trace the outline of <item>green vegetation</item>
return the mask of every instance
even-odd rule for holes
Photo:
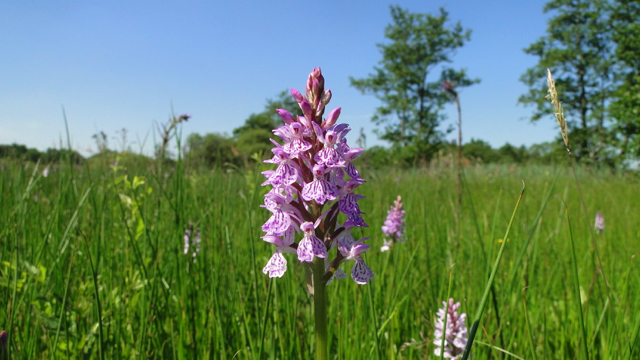
[[[0,181],[0,262],[1,326],[9,331],[11,356],[22,359],[85,358],[119,359],[132,357],[166,359],[224,358],[311,358],[313,353],[312,300],[305,289],[302,267],[293,255],[287,255],[291,269],[280,279],[271,280],[260,272],[273,250],[258,238],[269,212],[259,207],[262,177],[252,165],[241,171],[189,169],[179,160],[160,174],[156,163],[113,167],[105,161],[85,162],[80,168],[61,163],[45,179],[32,163],[4,160]],[[501,349],[527,359],[533,350],[540,359],[584,358],[576,295],[580,293],[589,359],[634,359],[640,356],[640,273],[637,264],[636,214],[640,213],[638,179],[589,169],[578,170],[590,215],[601,210],[606,219],[606,230],[596,238],[611,292],[600,277],[586,222],[594,221],[583,217],[572,176],[566,169],[543,166],[490,165],[467,167],[464,205],[459,220],[455,219],[453,170],[434,167],[409,170],[364,171],[369,182],[360,188],[367,198],[360,203],[370,227],[362,232],[375,247],[365,259],[376,274],[370,285],[356,286],[350,281],[333,282],[328,288],[329,352],[341,359],[392,358],[432,358],[434,314],[447,294],[449,269],[455,263],[451,294],[462,301],[461,310],[471,316],[480,302],[490,270],[524,180],[528,188],[515,218],[494,283],[496,298],[489,297],[474,345],[475,359],[502,357]],[[384,254],[377,250],[383,241],[380,227],[395,196],[402,195],[407,213],[407,241]],[[195,259],[183,253],[185,229],[198,226],[202,233],[202,248]],[[568,206],[576,258],[572,261],[572,246],[563,200]]]
[[[405,160],[430,160],[441,147],[444,134],[437,129],[443,118],[442,107],[450,98],[441,88],[445,81],[452,81],[458,87],[469,86],[480,81],[479,79],[469,79],[465,70],[457,70],[442,67],[439,79],[433,81],[428,77],[437,67],[450,62],[454,51],[470,39],[471,31],[463,28],[459,22],[450,30],[448,14],[442,7],[438,16],[410,12],[397,6],[390,6],[392,21],[385,29],[385,36],[390,42],[377,45],[382,55],[379,66],[374,67],[374,73],[363,79],[350,78],[351,84],[363,93],[373,93],[382,103],[371,120],[378,125],[385,125],[384,130],[379,132],[380,137],[397,147],[408,147],[407,151],[398,152],[409,157]]]
[[[301,116],[302,112],[293,98],[289,95],[288,91],[281,91],[276,98],[267,100],[264,111],[257,114],[251,114],[245,121],[243,125],[233,130],[233,136],[216,133],[202,135],[195,133],[189,135],[186,141],[186,155],[190,163],[208,167],[215,166],[248,166],[253,154],[258,153],[266,154],[275,145],[269,140],[274,137],[272,130],[283,124],[281,119],[276,112],[276,109],[285,109],[295,116]]]
[[[473,138],[461,148],[465,171],[459,175],[463,191],[456,190],[453,163],[457,145],[445,143],[436,129],[447,94],[437,89],[445,79],[464,87],[473,83],[463,71],[444,69],[439,82],[426,82],[429,68],[449,59],[450,52],[470,37],[460,25],[446,30],[447,14],[443,9],[439,16],[413,14],[392,6],[393,23],[385,31],[392,44],[380,46],[384,56],[376,76],[351,82],[358,89],[375,93],[384,102],[373,121],[395,116],[383,135],[393,146],[368,148],[356,162],[367,182],[358,189],[365,197],[359,204],[370,227],[359,230],[372,247],[364,256],[376,275],[366,286],[336,280],[326,288],[329,355],[337,359],[434,359],[434,319],[440,304],[451,296],[459,301],[474,343],[465,350],[464,359],[639,359],[640,355],[640,281],[637,215],[640,211],[640,181],[635,173],[611,170],[627,154],[638,154],[638,127],[635,121],[638,82],[637,46],[621,32],[638,33],[635,14],[640,10],[626,1],[593,2],[557,0],[545,8],[559,12],[550,22],[549,35],[525,50],[541,58],[540,65],[528,71],[523,80],[533,88],[520,101],[538,106],[534,119],[548,110],[536,74],[544,67],[559,67],[558,88],[567,97],[568,130],[554,89],[555,112],[566,138],[570,132],[576,156],[584,160],[576,170],[568,168],[562,139],[525,148],[506,144],[495,150],[484,141]],[[274,248],[258,237],[269,212],[259,206],[265,192],[262,157],[271,147],[271,130],[281,124],[276,107],[300,114],[295,102],[284,92],[268,102],[263,112],[251,115],[233,134],[190,134],[172,155],[167,146],[190,116],[173,117],[160,131],[162,143],[156,147],[155,159],[129,151],[126,130],[119,131],[121,151],[109,150],[106,133],[94,135],[99,153],[86,159],[70,149],[40,151],[16,144],[0,146],[0,300],[0,330],[8,330],[7,348],[0,341],[0,359],[310,359],[315,352],[314,309],[302,266],[294,254],[285,254],[291,270],[281,278],[270,278],[261,273]],[[384,253],[381,227],[391,203],[399,194],[405,203],[407,240]],[[606,218],[606,229],[589,230],[597,211]],[[202,238],[185,250],[186,235]],[[410,38],[424,53],[402,45]],[[607,76],[614,66],[621,76]],[[606,119],[608,112],[615,117],[610,125]],[[314,264],[322,272],[323,260]]]
[[[61,161],[63,159],[71,159],[72,162],[77,164],[81,163],[84,159],[78,152],[60,149],[49,148],[45,152],[41,152],[33,148],[29,148],[24,145],[16,144],[15,143],[10,145],[0,145],[0,159],[5,158],[15,159],[34,162],[40,161],[44,163],[48,163]]]
[[[546,34],[523,51],[538,58],[538,63],[523,74],[520,80],[531,89],[519,98],[519,103],[536,107],[530,120],[537,121],[553,110],[544,99],[546,92],[545,75],[548,67],[554,75],[560,96],[568,117],[569,132],[574,144],[573,152],[577,160],[584,162],[614,164],[629,154],[637,157],[640,153],[638,134],[640,130],[638,123],[640,65],[639,61],[640,7],[636,1],[622,0],[552,0],[545,5],[543,12],[549,12],[554,16],[549,20]]]

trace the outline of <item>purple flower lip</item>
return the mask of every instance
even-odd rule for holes
[[[326,130],[335,124],[341,112],[341,108],[339,107],[331,111],[324,122],[322,124],[322,129]]]
[[[312,262],[314,257],[325,258],[328,256],[326,247],[324,243],[319,239],[315,235],[315,228],[313,223],[309,222],[305,222],[301,225],[301,229],[304,233],[303,240],[299,244],[297,251],[298,257],[301,262]]]

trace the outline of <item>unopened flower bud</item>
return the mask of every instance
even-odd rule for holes
[[[300,92],[296,89],[291,89],[290,92],[293,98],[299,103],[300,103],[305,100],[304,99],[304,98]]]
[[[316,79],[314,79],[313,86],[312,90],[313,90],[314,97],[318,99],[319,100],[323,91],[323,89],[321,89],[321,85],[319,81]]]
[[[311,106],[309,103],[309,102],[303,100],[300,104],[300,107],[304,115],[309,121],[313,121],[312,107]]]
[[[287,111],[288,110],[282,109],[276,109],[276,111],[283,120],[285,124],[290,124],[294,122],[295,121],[293,118],[292,114]]]
[[[313,73],[312,71],[308,76],[307,82],[306,85],[306,91],[307,95],[311,93],[312,93],[313,83],[314,78]]]
[[[315,68],[309,75],[306,86],[307,95],[310,102],[316,109],[321,96],[324,91],[324,79],[321,72],[321,68]]]
[[[341,110],[340,106],[339,108],[333,109],[329,114],[322,125],[322,129],[327,129],[335,124],[340,114]]]
[[[324,88],[324,78],[321,71],[321,68],[317,67],[312,71],[313,76],[319,81],[319,84],[323,90]]]
[[[319,103],[318,105],[315,113],[316,119],[322,119],[323,113],[324,115],[325,106],[323,103],[319,101],[318,103]]]
[[[326,106],[330,102],[332,94],[330,90],[331,89],[328,89],[324,91],[321,97],[321,101],[324,106]]]

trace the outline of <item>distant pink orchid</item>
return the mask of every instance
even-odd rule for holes
[[[387,237],[384,241],[384,245],[380,248],[383,252],[391,249],[394,243],[405,242],[405,213],[402,202],[401,196],[396,199],[388,212],[388,215],[382,227],[382,231]]]
[[[443,308],[440,308],[437,313],[437,318],[435,322],[435,330],[433,343],[436,347],[433,353],[437,356],[441,356],[442,350],[442,342],[443,336],[445,337],[444,346],[444,358],[449,359],[460,359],[467,344],[467,328],[465,324],[466,314],[464,313],[460,314],[456,311],[460,308],[460,303],[454,303],[454,299],[450,298],[447,310],[447,303],[443,301]],[[444,323],[445,319],[445,313],[447,314],[446,323],[446,328]]]
[[[605,227],[605,221],[603,216],[601,212],[599,210],[596,214],[594,228],[600,233],[602,233],[604,231]]]
[[[200,229],[198,228],[193,229],[192,224],[189,229],[185,230],[184,241],[184,254],[187,255],[190,251],[194,264],[196,261],[196,257],[199,252],[201,248],[201,236]]]

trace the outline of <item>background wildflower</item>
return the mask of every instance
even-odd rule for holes
[[[596,214],[595,218],[595,222],[594,226],[597,232],[601,233],[603,232],[605,227],[605,223],[604,218],[600,211],[599,210]]]
[[[201,244],[201,235],[199,227],[194,229],[192,224],[189,229],[185,230],[184,241],[184,254],[187,255],[191,250],[191,254],[194,264],[196,261],[196,257],[200,250]]]
[[[441,356],[442,348],[442,340],[443,334],[445,334],[444,353],[444,358],[453,359],[460,359],[467,343],[467,329],[465,323],[466,313],[458,314],[457,310],[460,306],[460,303],[454,303],[454,299],[450,298],[447,310],[447,303],[443,301],[443,308],[438,309],[435,325],[434,339],[433,343],[436,347],[433,353],[437,356]],[[444,327],[445,313],[447,314],[446,325],[446,330],[443,331]]]
[[[381,251],[385,251],[390,250],[394,243],[399,242],[405,242],[405,213],[402,202],[401,196],[398,196],[397,200],[395,200],[389,211],[386,219],[381,229],[388,238],[384,240],[384,244],[381,248]]]

